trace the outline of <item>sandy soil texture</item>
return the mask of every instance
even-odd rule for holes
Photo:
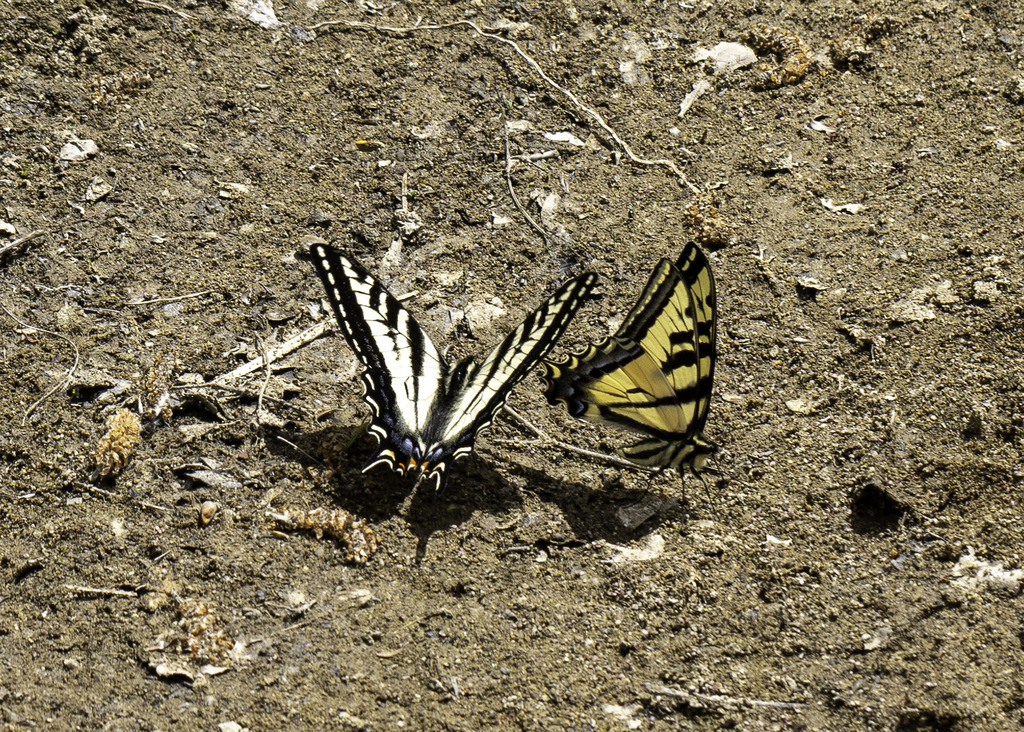
[[[0,564],[0,723],[7,729],[678,729],[981,730],[1014,728],[1024,721],[1022,568],[1024,279],[1024,11],[1019,2],[636,2],[279,3],[275,14],[255,3],[0,0]],[[390,287],[451,360],[485,351],[570,275],[598,272],[601,296],[584,306],[555,353],[565,353],[614,331],[656,262],[696,238],[709,253],[719,286],[719,354],[708,436],[721,447],[706,481],[626,470],[565,451],[500,417],[436,499],[382,468],[359,472],[370,452],[356,358],[333,328],[305,248],[316,238],[347,248]],[[548,406],[533,375],[515,390],[509,403],[553,438],[610,453],[623,437]],[[740,43],[755,63],[724,70],[694,54]]]

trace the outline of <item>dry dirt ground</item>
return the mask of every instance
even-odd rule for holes
[[[264,28],[220,3],[0,0],[0,350],[1,354],[0,720],[7,728],[200,729],[362,728],[967,730],[1012,728],[1024,721],[1021,503],[1024,493],[1022,373],[1024,11],[1019,2],[634,2],[281,3],[276,28]],[[436,499],[383,469],[359,473],[370,449],[354,354],[330,331],[246,375],[204,386],[327,319],[321,286],[303,252],[315,236],[349,249],[389,285],[452,358],[483,351],[571,274],[600,273],[603,295],[583,308],[556,354],[608,334],[630,305],[655,262],[697,236],[711,254],[720,294],[719,360],[708,436],[720,445],[715,474],[701,481],[619,469],[558,448],[502,417]],[[345,541],[278,524],[269,513],[343,509],[369,525],[381,544],[365,564],[347,562]],[[548,407],[532,375],[510,402],[552,437],[607,453],[620,437]],[[716,74],[692,56],[725,40],[759,48],[758,65]],[[119,407],[139,415],[141,435],[103,443],[108,421]],[[680,118],[681,102],[703,80],[708,87]],[[112,475],[97,476],[96,452]]]

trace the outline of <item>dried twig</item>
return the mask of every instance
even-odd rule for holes
[[[209,385],[217,385],[221,382],[228,381],[239,378],[264,367],[323,335],[333,326],[329,318],[325,320],[311,327],[299,334],[232,371],[215,378]]]
[[[105,490],[91,484],[76,480],[73,484],[94,494],[101,495],[109,499],[117,499],[121,497],[118,494]],[[148,509],[160,511],[168,511],[172,509],[157,505],[138,499],[132,499],[137,504]]]
[[[207,290],[205,291],[197,292],[174,297],[160,298],[142,301],[130,301],[125,303],[125,305],[134,306],[148,305],[153,304],[174,302],[203,296],[214,292],[214,290]]]
[[[613,465],[656,474],[660,469],[639,465],[614,455],[610,455],[580,448],[556,439],[541,430],[524,417],[507,405],[502,410],[526,429],[542,440],[546,441],[564,450]]]
[[[75,353],[75,360],[62,381],[59,382],[29,407],[23,416],[22,424],[24,425],[29,417],[39,405],[57,391],[69,384],[79,364],[80,354],[78,347],[71,339],[61,334],[28,324],[18,318],[0,301],[0,308],[12,319],[23,327],[62,339],[72,346]]]
[[[11,242],[0,248],[0,259],[2,259],[9,251],[16,250],[31,240],[43,234],[44,230],[36,230]]]
[[[118,497],[115,493],[100,488],[91,484],[81,481],[75,481],[73,484],[92,493],[100,495],[110,499],[114,499]]]
[[[644,685],[648,692],[688,702],[697,702],[703,705],[718,708],[753,707],[794,710],[804,709],[807,705],[802,703],[769,701],[757,700],[744,697],[730,697],[722,695],[712,695],[676,689],[659,684],[649,683]]]
[[[186,20],[195,20],[195,18],[182,11],[176,10],[168,6],[149,0],[136,0],[138,4],[145,6],[166,11]]]
[[[640,165],[663,167],[667,168],[686,186],[695,194],[700,192],[685,176],[670,159],[649,159],[636,155],[629,146],[604,119],[596,110],[584,104],[569,90],[561,86],[545,73],[538,63],[516,43],[497,34],[484,31],[471,20],[459,20],[442,24],[419,25],[408,27],[396,27],[365,23],[357,21],[339,20],[324,22],[310,26],[310,31],[333,26],[342,26],[388,33],[403,34],[426,30],[441,30],[459,26],[467,26],[481,36],[506,45],[513,49],[548,85],[562,94],[579,110],[594,120],[611,138],[621,149],[631,161]],[[692,152],[681,148],[686,155],[693,156]]]
[[[138,598],[138,593],[133,591],[129,591],[110,588],[96,588],[78,585],[65,584],[66,588],[74,592],[81,594],[85,594],[134,598]]]
[[[269,368],[269,365],[306,344],[315,340],[331,329],[333,324],[331,319],[325,319],[274,348],[265,350],[260,356],[246,363],[232,371],[217,377],[211,382],[201,385],[187,386],[174,388],[199,388],[203,386],[214,386],[224,388],[223,382],[239,378],[262,368]],[[418,296],[418,291],[412,291],[396,297],[397,301],[404,302]]]
[[[711,85],[706,79],[699,79],[693,86],[693,90],[686,95],[680,104],[679,117],[683,118],[687,112],[698,98],[711,89]]]
[[[507,122],[503,122],[504,143],[505,157],[505,176],[508,190],[515,205],[519,211],[531,226],[539,233],[546,245],[550,248],[549,237],[542,227],[537,223],[527,211],[520,201],[514,189],[511,176],[512,168],[512,159],[510,155],[510,146]]]
[[[263,408],[264,398],[272,377],[271,363],[272,363],[265,341],[261,337],[260,342],[265,368],[265,377],[259,391],[257,403],[257,420],[262,423]]]

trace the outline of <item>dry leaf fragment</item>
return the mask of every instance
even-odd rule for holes
[[[584,147],[584,142],[568,131],[559,131],[561,132],[551,133],[545,132],[543,135],[545,139],[554,142],[562,142],[577,147]]]
[[[698,63],[710,60],[716,74],[730,71],[754,64],[756,60],[756,55],[751,49],[741,44],[735,43],[723,42],[710,49],[697,48],[692,59]]]
[[[358,608],[363,607],[368,604],[373,600],[373,595],[368,589],[354,589],[345,591],[339,592],[339,598],[347,608]]]
[[[961,556],[952,570],[953,579],[950,583],[965,589],[979,592],[1000,590],[1014,593],[1018,591],[1024,579],[1024,570],[1018,569],[1006,570],[1001,562],[990,562],[976,557],[973,548],[968,546],[966,555]]]
[[[165,679],[171,679],[179,677],[183,678],[190,682],[194,681],[194,674],[189,668],[182,664],[178,664],[160,663],[155,665],[151,663],[150,665],[155,674],[160,678]]]
[[[91,180],[87,189],[83,195],[83,199],[89,202],[94,202],[103,198],[113,190],[113,186],[97,176]]]
[[[862,204],[856,203],[837,204],[830,198],[821,198],[821,204],[830,211],[837,213],[844,213],[857,214],[866,207]]]
[[[812,119],[808,125],[811,130],[832,134],[836,132],[837,128],[829,126],[819,119]]]
[[[60,160],[69,161],[79,161],[96,155],[99,151],[97,144],[92,139],[80,139],[73,135],[71,135],[68,142],[62,147],[58,155]]]
[[[266,30],[276,30],[284,26],[276,16],[272,2],[268,0],[228,0],[227,6],[231,12],[256,24]]]
[[[627,547],[609,543],[605,545],[616,551],[615,555],[603,561],[610,563],[618,563],[642,561],[648,561],[660,557],[665,552],[665,540],[660,534],[652,534],[638,547]]]

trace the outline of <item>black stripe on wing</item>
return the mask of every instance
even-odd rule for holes
[[[373,413],[369,431],[378,439],[379,447],[365,469],[382,462],[404,474],[417,447],[422,447],[418,438],[427,425],[434,405],[442,396],[442,388],[450,369],[429,338],[408,312],[373,275],[354,259],[328,245],[314,244],[310,250],[313,265],[323,284],[341,332],[365,368],[362,378],[365,400]]]
[[[620,449],[619,454],[635,463],[651,467],[681,469],[683,465],[688,465],[695,472],[702,470],[707,459],[718,448],[698,434],[685,441],[650,438]]]
[[[522,380],[551,349],[564,334],[572,319],[598,280],[594,273],[585,273],[565,283],[489,353],[482,363],[472,365],[466,370],[464,379],[451,385],[452,401],[441,438],[441,443],[449,446],[456,458],[469,452],[479,432],[490,425],[514,386]]]
[[[680,280],[680,273],[670,259],[662,259],[657,264],[640,296],[616,332],[614,337],[627,341],[641,343],[647,335],[649,329],[654,325]]]
[[[717,343],[717,296],[716,285],[710,264],[703,250],[691,241],[684,249],[676,264],[683,280],[689,288],[694,304],[698,339],[697,350],[699,355],[698,372],[699,389],[702,395],[698,404],[695,429],[698,433],[703,431],[708,414],[713,385]]]
[[[557,359],[545,359],[542,363],[545,394],[550,404],[564,403],[570,415],[575,418],[596,421],[608,421],[602,416],[599,405],[591,392],[591,386],[644,353],[638,344],[612,337],[591,344],[585,351]]]

